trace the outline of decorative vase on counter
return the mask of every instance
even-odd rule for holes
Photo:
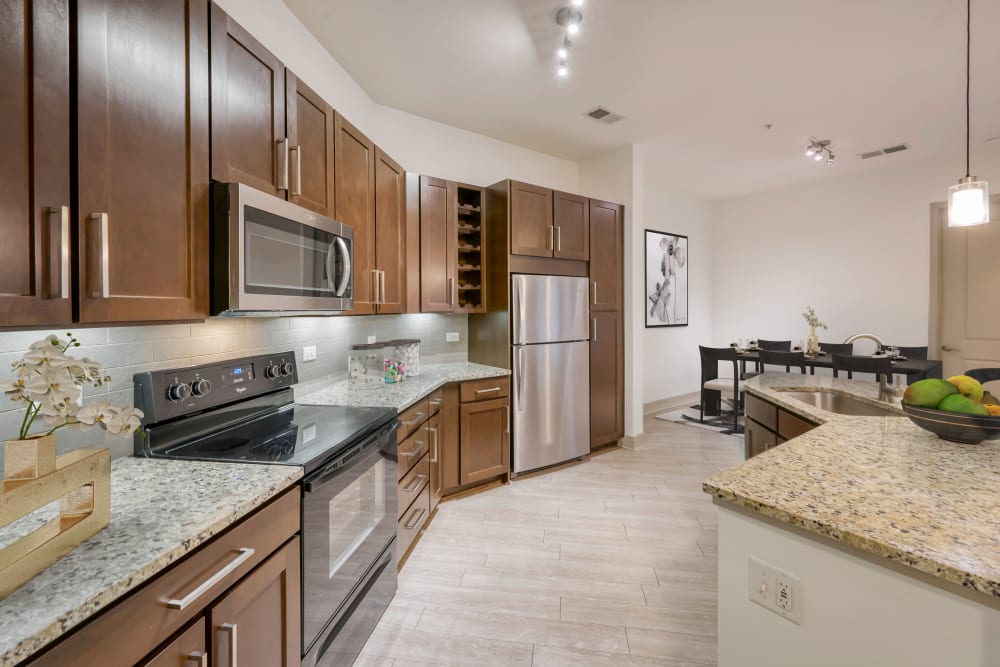
[[[810,331],[806,341],[806,354],[813,356],[817,356],[820,350],[818,337],[814,326],[810,326]]]

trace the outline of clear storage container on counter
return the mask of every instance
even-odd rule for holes
[[[402,353],[399,347],[395,343],[395,341],[388,341],[383,343],[384,347],[383,378],[385,383],[396,383],[404,381],[407,374],[406,366],[402,358]]]
[[[403,362],[406,376],[419,376],[420,372],[420,339],[397,339],[388,342],[397,348],[399,355]]]
[[[386,343],[375,343],[373,344],[357,344],[349,347],[349,383],[353,385],[361,385],[380,384],[384,382],[385,375]]]

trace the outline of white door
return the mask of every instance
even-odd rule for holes
[[[1000,196],[991,197],[991,224],[965,228],[947,228],[947,206],[934,206],[934,223],[938,241],[937,291],[938,303],[932,306],[932,312],[936,312],[937,339],[945,377],[960,374],[968,369],[984,367],[1000,367]]]

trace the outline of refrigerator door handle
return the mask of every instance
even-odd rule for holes
[[[523,392],[524,375],[523,368],[523,349],[520,347],[515,347],[515,376],[514,380],[515,384],[515,398],[518,412],[524,412],[524,404],[522,396]]]
[[[525,343],[527,336],[526,332],[525,311],[525,305],[523,291],[523,278],[517,277],[515,281],[516,286],[515,295],[517,302],[517,326],[518,332],[517,343]]]

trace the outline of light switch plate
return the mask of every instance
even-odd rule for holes
[[[780,569],[751,555],[749,560],[748,595],[751,601],[799,625],[803,624],[804,612],[803,584],[797,576]]]
[[[374,335],[371,335],[367,336],[367,342],[368,344],[372,344],[376,342],[376,336]]]
[[[459,332],[446,332],[446,342],[460,342],[460,336]]]
[[[310,346],[305,346],[303,349],[303,361],[311,361],[316,360],[317,356],[317,348],[314,344]]]

